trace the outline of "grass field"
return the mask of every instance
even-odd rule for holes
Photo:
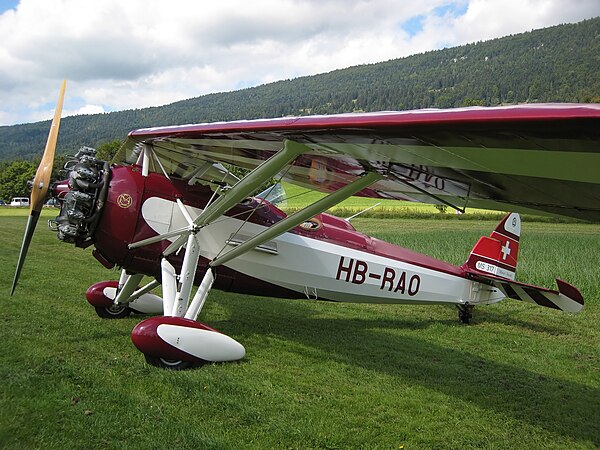
[[[128,338],[140,316],[118,321],[102,321],[84,299],[86,287],[100,280],[118,278],[118,273],[105,270],[85,251],[59,242],[40,220],[16,294],[7,297],[25,222],[24,212],[0,208],[0,387],[0,449],[137,449],[160,448],[221,449],[470,449],[597,448],[600,444],[600,225],[524,223],[518,279],[552,287],[555,274],[579,286],[587,302],[581,314],[572,315],[513,301],[476,309],[472,326],[459,325],[455,311],[448,307],[365,305],[271,299],[212,292],[200,319],[242,342],[248,351],[245,359],[238,363],[208,365],[195,371],[171,372],[148,366]],[[353,223],[363,231],[454,263],[462,263],[478,237],[496,226],[493,221],[379,220],[357,218]]]

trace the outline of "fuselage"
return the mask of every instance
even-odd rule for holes
[[[348,221],[323,213],[217,268],[215,287],[223,290],[265,296],[293,298],[309,298],[350,302],[389,303],[491,303],[501,299],[496,292],[469,279],[462,267],[449,264],[359,233]],[[161,279],[160,257],[171,241],[166,240],[131,250],[128,245],[157,235],[184,228],[187,224],[176,203],[179,198],[194,218],[206,205],[213,193],[208,186],[190,185],[185,181],[167,178],[157,173],[142,176],[140,166],[113,166],[109,188],[99,221],[93,233],[94,255],[105,267],[119,266],[132,273],[140,273]],[[201,281],[210,261],[286,217],[285,213],[267,201],[257,198],[249,198],[217,220],[201,229],[196,236],[202,250],[195,279]],[[168,256],[169,262],[177,269],[181,268],[182,254]]]

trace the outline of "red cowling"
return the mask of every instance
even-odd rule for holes
[[[113,304],[113,299],[107,297],[104,293],[104,288],[118,288],[118,281],[102,281],[104,282],[99,282],[89,287],[86,293],[86,298],[89,303],[93,306],[98,307],[111,307]]]

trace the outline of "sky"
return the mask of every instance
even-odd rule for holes
[[[281,80],[316,74],[362,64],[379,62],[433,50],[486,40],[559,24],[576,22],[600,15],[600,0],[230,0],[208,1],[186,0],[0,0],[0,126],[51,119],[62,80],[68,79],[63,116],[98,113],[162,105],[215,92],[225,92]]]

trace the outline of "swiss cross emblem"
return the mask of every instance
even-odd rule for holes
[[[504,245],[503,245],[501,249],[502,257],[503,260],[506,260],[509,255],[511,254],[511,250],[510,246],[509,241],[506,241]]]

